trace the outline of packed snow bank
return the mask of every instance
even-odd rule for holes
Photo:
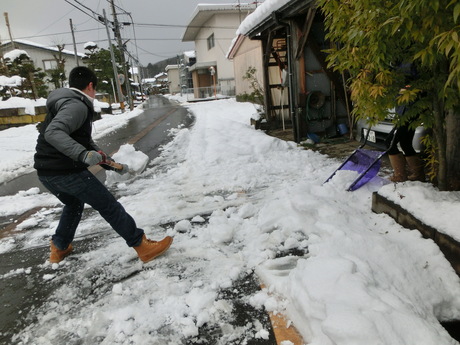
[[[12,97],[5,101],[0,101],[0,109],[17,108],[25,108],[25,112],[26,114],[35,115],[35,107],[40,106],[45,106],[46,104],[46,100],[45,98],[41,98],[37,100],[30,99],[26,99],[21,97]]]
[[[460,214],[460,192],[442,192],[430,184],[416,182],[414,183],[392,184],[380,189],[378,193],[394,203],[399,205],[424,223],[436,229],[442,233],[450,236],[460,243],[460,227],[454,219]]]
[[[78,343],[161,344],[199,343],[199,328],[206,324],[221,332],[221,344],[229,344],[242,333],[247,341],[267,334],[256,319],[251,321],[255,328],[235,328],[227,321],[234,317],[232,301],[223,298],[220,291],[231,288],[237,278],[254,270],[267,288],[246,297],[249,304],[268,310],[285,313],[309,344],[322,345],[416,344],[421,345],[450,345],[455,343],[437,320],[460,319],[460,280],[433,241],[422,238],[418,232],[404,229],[387,216],[373,213],[370,208],[372,192],[386,187],[381,179],[376,178],[355,192],[345,192],[346,187],[357,177],[353,171],[339,171],[329,183],[322,184],[341,162],[268,136],[248,125],[255,106],[230,99],[186,105],[197,119],[192,129],[178,128],[171,142],[163,147],[161,156],[153,161],[143,173],[115,186],[120,201],[150,238],[157,239],[167,234],[174,237],[174,243],[166,254],[146,265],[140,264],[135,255],[98,215],[90,214],[79,227],[78,234],[107,233],[102,246],[77,254],[53,268],[56,273],[43,276],[44,285],[66,282],[40,307],[33,311],[33,322],[15,337],[26,343],[33,338],[35,344],[60,343],[70,339]],[[27,235],[17,235],[23,245],[40,242],[45,246],[57,220],[49,215],[38,214]],[[424,210],[435,218],[437,210],[436,203]],[[453,214],[451,220],[458,223],[458,214]]]

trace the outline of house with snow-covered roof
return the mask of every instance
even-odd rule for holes
[[[49,75],[51,75],[51,71],[57,68],[57,62],[56,58],[59,54],[59,50],[57,47],[47,46],[21,39],[14,40],[14,44],[10,41],[5,42],[0,45],[0,55],[2,56],[16,49],[25,51],[36,68],[40,68]],[[82,58],[86,55],[81,53],[76,54],[72,51],[63,49],[61,53],[63,58],[65,59],[65,73],[67,78],[72,69],[77,66],[77,60],[79,65],[84,65]],[[49,83],[50,90],[54,89],[54,84]]]

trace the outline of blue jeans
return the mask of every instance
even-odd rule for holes
[[[123,207],[100,181],[90,171],[86,170],[85,171],[68,175],[46,176],[38,176],[41,183],[64,204],[64,206],[58,226],[52,238],[53,242],[57,248],[64,250],[73,241],[77,227],[81,219],[85,202],[99,212],[101,216],[105,219],[120,236],[124,238],[129,247],[140,245],[144,231],[138,228],[133,218],[127,213]]]

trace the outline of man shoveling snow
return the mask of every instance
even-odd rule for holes
[[[120,236],[124,238],[128,246],[133,247],[142,261],[147,262],[164,253],[170,246],[173,240],[169,235],[160,241],[153,241],[146,238],[143,230],[137,227],[133,218],[127,213],[123,207],[98,179],[88,171],[86,167],[101,164],[106,168],[111,169],[110,158],[101,151],[93,141],[91,136],[92,122],[94,113],[93,102],[96,92],[97,78],[91,70],[85,67],[76,67],[71,72],[69,76],[70,89],[58,89],[51,93],[47,102],[47,116],[41,128],[37,142],[34,167],[42,184],[64,204],[60,220],[50,243],[51,250],[50,257],[50,263],[58,263],[73,251],[72,244],[78,224],[81,219],[85,203],[92,205]],[[122,174],[130,171],[127,165],[121,165],[116,171]]]

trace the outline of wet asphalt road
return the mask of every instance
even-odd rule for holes
[[[170,103],[169,99],[159,96],[150,96],[144,105],[144,112],[140,115],[132,119],[126,127],[114,132],[103,138],[96,141],[99,146],[106,152],[110,154],[117,151],[120,146],[127,143],[133,144],[136,149],[141,151],[148,155],[151,160],[158,155],[158,148],[168,141],[167,131],[171,128],[175,128],[181,124],[187,127],[191,125],[193,119],[188,114],[187,110],[179,105]],[[43,188],[39,182],[36,173],[34,172],[19,177],[5,184],[0,184],[0,196],[11,195],[15,194],[21,190],[27,190],[33,187]],[[122,114],[112,116],[123,116]],[[103,176],[97,176],[103,179]]]
[[[39,306],[53,292],[48,288],[44,288],[43,276],[49,268],[44,267],[32,270],[30,274],[16,274],[17,270],[21,270],[42,265],[48,256],[49,247],[34,247],[26,250],[14,250],[0,255],[0,344],[13,344],[12,336],[33,320],[28,319],[27,315],[30,310]],[[148,155],[150,159],[157,157],[160,147],[168,142],[171,138],[168,134],[169,129],[176,128],[180,125],[188,127],[192,124],[193,120],[186,109],[176,104],[172,104],[166,98],[159,96],[151,96],[144,106],[144,112],[131,120],[127,126],[97,141],[99,146],[108,153],[116,152],[121,145],[128,143],[132,144],[137,149]],[[20,177],[5,186],[0,186],[0,195],[7,195],[14,194],[21,190],[26,190],[33,187],[41,187],[35,173]],[[86,251],[91,250],[91,245],[97,245],[98,239],[109,234],[97,234],[93,239],[85,238],[79,240],[87,244],[78,246]],[[0,221],[0,237],[4,236],[10,221]],[[105,174],[102,169],[96,176],[101,180],[105,179]]]

